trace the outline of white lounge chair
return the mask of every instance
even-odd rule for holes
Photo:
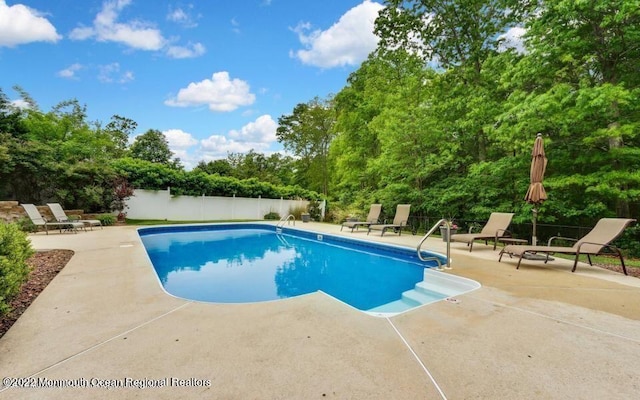
[[[100,220],[94,219],[79,219],[77,220],[68,218],[68,217],[59,203],[47,203],[47,205],[58,222],[80,222],[87,226],[88,226],[92,229],[93,226],[100,226],[102,229],[102,224]]]
[[[34,225],[38,227],[44,227],[46,233],[48,236],[48,231],[51,226],[55,229],[59,229],[62,234],[63,231],[69,231],[77,233],[78,229],[85,229],[84,223],[78,222],[50,222],[46,221],[44,217],[39,212],[35,205],[31,204],[20,204],[24,209]]]

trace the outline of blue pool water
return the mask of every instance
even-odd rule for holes
[[[419,261],[416,255],[406,249],[355,241],[333,236],[287,229],[281,234],[276,234],[274,226],[257,224],[227,224],[144,228],[139,230],[139,234],[161,283],[167,292],[178,297],[201,301],[221,303],[259,302],[287,298],[322,291],[360,310],[387,312],[403,311],[426,301],[403,299],[403,293],[414,291],[425,278],[425,267],[435,266]],[[425,289],[421,295],[435,301],[448,296],[451,292],[439,293]]]

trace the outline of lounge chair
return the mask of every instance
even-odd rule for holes
[[[48,231],[51,226],[55,229],[59,229],[62,234],[62,230],[71,231],[77,233],[77,229],[84,229],[85,225],[79,222],[49,222],[44,219],[34,204],[20,204],[24,208],[32,222],[36,227],[44,227],[46,233],[48,236]]]
[[[100,226],[102,229],[102,224],[100,220],[94,219],[71,219],[68,217],[59,203],[47,203],[47,205],[58,222],[80,222],[87,226],[88,226],[92,229],[93,226]]]
[[[399,204],[397,206],[395,216],[392,224],[369,224],[367,235],[373,230],[381,230],[381,236],[383,236],[387,229],[392,229],[400,235],[403,227],[407,226],[407,223],[410,211],[410,204]]]
[[[507,229],[511,223],[512,218],[514,214],[512,213],[503,213],[495,212],[490,215],[489,219],[483,228],[479,233],[453,234],[451,236],[451,242],[465,242],[469,247],[469,251],[472,251],[474,240],[484,240],[486,245],[489,239],[494,241],[494,249],[495,251],[498,239],[506,235],[510,234]]]
[[[365,221],[348,221],[343,223],[341,227],[341,232],[344,227],[351,228],[351,232],[357,229],[361,226],[367,226],[378,223],[379,217],[381,212],[382,204],[372,204],[370,208],[369,213]]]
[[[586,254],[590,265],[592,264],[590,255],[598,255],[606,248],[617,254],[620,259],[624,274],[627,275],[627,272],[623,257],[620,249],[609,244],[624,232],[627,226],[634,222],[636,219],[608,218],[604,218],[599,220],[595,227],[580,240],[560,237],[553,237],[549,239],[547,246],[508,245],[504,247],[500,253],[499,261],[501,261],[503,255],[506,254],[519,256],[517,267],[518,270],[522,259],[526,254],[543,253],[546,255],[545,264],[549,261],[549,256],[555,253],[571,254],[575,254],[575,258],[572,273],[576,270],[580,254]],[[552,241],[557,239],[577,241],[572,247],[552,246]]]

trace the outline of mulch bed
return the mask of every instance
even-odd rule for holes
[[[49,283],[65,266],[74,254],[72,250],[50,250],[46,251],[38,252],[28,261],[32,267],[32,271],[27,282],[22,287],[20,292],[11,303],[12,311],[5,315],[0,317],[0,337],[2,337]],[[622,273],[622,269],[620,266],[611,264],[597,264],[597,266],[617,272]],[[640,279],[640,268],[633,268],[627,267],[629,275]]]
[[[20,291],[11,303],[12,311],[5,315],[0,317],[0,337],[2,337],[42,291],[64,267],[75,253],[70,250],[50,250],[35,253],[28,262],[32,270],[26,283],[22,286]]]

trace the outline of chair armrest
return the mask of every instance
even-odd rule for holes
[[[617,247],[609,244],[592,242],[581,242],[579,246],[578,247],[578,252],[579,252],[581,247],[586,244],[588,244],[600,246],[608,248],[615,249],[617,252],[619,249]]]
[[[505,229],[498,229],[495,234],[496,241],[498,237],[507,237],[511,237],[512,236],[510,231]],[[504,234],[501,236],[500,235],[501,232]]]
[[[577,240],[579,239],[565,237],[559,236],[554,236],[550,238],[549,237],[548,246],[551,246],[553,240],[557,240],[557,239],[561,240],[565,240],[575,242],[579,241]]]

